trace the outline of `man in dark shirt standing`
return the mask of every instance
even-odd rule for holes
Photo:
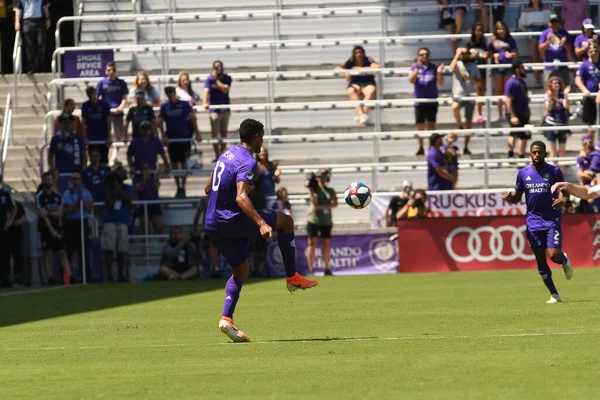
[[[16,0],[14,9],[15,13],[15,31],[21,31],[21,18],[23,24],[22,28],[23,40],[27,59],[29,66],[29,75],[37,72],[43,72],[44,68],[43,65],[45,57],[46,43],[46,30],[50,29],[51,23],[49,10],[50,0]]]
[[[11,281],[5,279],[10,273],[10,250],[8,238],[9,236],[10,230],[15,218],[17,209],[9,191],[8,188],[1,187],[0,192],[0,286],[8,285]],[[0,183],[2,183],[2,176],[0,176]]]
[[[111,119],[110,106],[106,101],[98,99],[95,88],[89,86],[86,90],[88,101],[84,102],[81,109],[82,117],[82,121],[84,133],[88,141],[104,141],[104,144],[90,144],[88,147],[88,152],[91,156],[92,150],[97,150],[101,157],[101,162],[107,164],[108,162],[108,151],[111,144]]]
[[[152,135],[156,137],[156,125],[154,112],[152,106],[147,103],[145,96],[146,93],[143,89],[139,89],[135,92],[135,96],[137,104],[129,108],[129,110],[126,119],[125,130],[124,128],[125,135],[127,135],[129,124],[132,123],[132,137],[135,138],[141,136],[140,126],[142,122],[147,121],[152,124]]]
[[[65,111],[59,118],[63,128],[52,138],[48,150],[48,165],[50,169],[56,168],[59,173],[58,181],[56,182],[59,192],[63,192],[67,187],[70,180],[70,176],[60,176],[60,174],[72,174],[74,172],[79,172],[87,163],[87,156],[85,150],[86,146],[84,140],[73,130],[72,126],[73,116],[69,113]]]

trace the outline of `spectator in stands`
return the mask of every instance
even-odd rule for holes
[[[441,0],[441,2],[444,7],[442,10],[442,24],[447,30],[449,34],[461,34],[464,19],[467,9],[465,6],[456,6],[459,4],[469,3],[471,0]],[[457,44],[456,40],[451,40],[452,51],[455,52],[457,48]]]
[[[85,135],[87,141],[102,142],[106,142],[103,144],[88,144],[88,154],[91,154],[94,150],[98,151],[102,163],[108,164],[108,155],[109,149],[112,143],[111,132],[111,117],[110,106],[106,101],[98,99],[96,91],[93,87],[89,86],[86,90],[86,94],[89,99],[82,104],[82,124]]]
[[[459,148],[455,145],[457,138],[457,132],[449,132],[446,138],[446,143],[442,146],[441,150],[444,156],[444,159],[447,171],[455,177],[455,181],[452,183],[452,190],[456,189],[457,182],[458,178],[458,169],[459,171],[458,159],[461,155]]]
[[[201,137],[196,124],[196,115],[188,102],[177,100],[176,89],[172,86],[165,88],[165,93],[168,98],[166,102],[161,105],[157,124],[165,145],[168,146],[169,157],[175,170],[181,170],[186,168],[190,153],[191,147],[190,141],[192,134],[190,131],[190,121],[197,141],[201,141]],[[177,188],[176,198],[186,198],[186,187],[187,175],[175,175],[175,181]],[[163,127],[163,120],[166,125],[166,133]]]
[[[6,279],[10,274],[10,254],[11,256],[10,239],[11,228],[16,220],[17,208],[12,198],[9,188],[3,186],[0,190],[0,272],[0,287],[6,286],[10,286],[11,281]],[[0,177],[0,183],[4,182],[1,175]]]
[[[443,135],[434,132],[430,137],[430,147],[427,159],[428,165],[428,190],[451,190],[456,181],[456,177],[450,173],[448,171],[441,148],[443,144]]]
[[[471,55],[466,48],[461,47],[456,50],[456,53],[449,67],[453,74],[452,93],[453,98],[452,107],[453,113],[458,129],[472,129],[473,116],[475,108],[475,101],[470,100],[468,101],[462,100],[463,97],[476,95],[476,87],[480,86],[481,78],[480,73],[476,64],[471,61]],[[471,153],[468,147],[471,138],[469,133],[465,138],[464,155],[470,155]],[[464,107],[465,117],[465,126],[463,123],[460,112]]]
[[[76,133],[77,135],[81,137],[85,140],[85,136],[84,136],[82,127],[82,123],[79,117],[72,114],[75,110],[75,101],[72,99],[67,99],[63,102],[63,106],[61,112],[58,117],[54,121],[54,134],[60,131],[62,127],[60,120],[60,115],[66,112],[72,115],[72,128]]]
[[[135,179],[136,196],[139,201],[154,201],[159,199],[159,195],[160,181],[157,174],[153,172],[149,164],[145,162],[142,167],[142,176]],[[164,231],[164,222],[161,204],[139,204],[136,209],[136,214],[139,218],[140,224],[140,232],[144,235],[149,224],[150,219],[154,227],[154,234],[162,235]]]
[[[134,94],[136,100],[135,105],[129,108],[126,119],[124,133],[127,140],[127,134],[130,122],[132,125],[132,138],[141,137],[140,124],[145,121],[150,123],[152,128],[151,130],[153,136],[157,136],[157,133],[155,115],[152,106],[146,102],[145,92],[143,89],[139,89],[134,92]]]
[[[523,31],[535,33],[544,31],[548,26],[548,22],[552,13],[548,6],[541,1],[543,0],[530,0],[528,5],[522,11],[518,23],[519,28]],[[538,47],[539,37],[533,35],[527,37],[527,43],[533,64],[543,61]],[[536,70],[534,73],[537,87],[542,87],[542,82],[541,71]]]
[[[133,186],[123,183],[126,178],[126,173],[122,166],[118,166],[105,177],[106,189],[104,221],[101,243],[104,259],[103,278],[103,282],[112,281],[112,268],[115,251],[118,271],[117,280],[122,283],[127,281],[125,266],[125,256],[128,251],[129,240],[128,235],[128,228],[131,222],[131,209],[135,196]]]
[[[558,15],[552,14],[548,22],[549,28],[543,31],[539,39],[538,48],[543,57],[544,63],[565,62],[572,59],[571,53],[572,47],[572,38],[566,30],[560,27]],[[545,66],[543,74],[543,79],[546,83],[551,76],[560,76],[565,85],[569,86],[571,81],[569,67],[561,67]]]
[[[595,174],[590,168],[590,155],[594,150],[594,146],[593,139],[590,135],[585,135],[582,139],[582,149],[579,154],[577,158],[577,175],[582,185],[590,185],[595,178]]]
[[[417,99],[437,99],[438,95],[438,89],[437,85],[444,85],[444,79],[443,74],[444,64],[437,66],[430,62],[430,52],[428,48],[423,47],[418,50],[418,57],[411,66],[408,78],[409,82],[414,85],[414,97]],[[416,130],[424,130],[426,120],[427,122],[427,130],[435,130],[438,107],[437,101],[415,103]],[[419,136],[418,140],[419,148],[416,155],[424,155],[423,141],[423,137]]]
[[[170,172],[170,166],[169,159],[165,153],[163,144],[158,137],[151,135],[152,125],[147,121],[140,123],[141,137],[133,138],[129,145],[127,152],[127,156],[131,177],[140,176],[142,172],[142,168],[145,163],[149,164],[152,171],[157,171],[157,160],[159,155],[161,156],[166,173]]]
[[[169,240],[164,245],[162,250],[159,274],[162,279],[175,280],[185,280],[192,279],[198,276],[202,277],[202,269],[200,265],[194,264],[194,256],[197,252],[190,235],[182,234],[181,227],[172,227]]]
[[[218,249],[208,236],[204,230],[205,219],[208,202],[208,196],[204,196],[200,198],[193,221],[193,235],[199,239],[198,241],[203,248],[208,252],[208,256],[211,267],[211,274],[213,278],[219,277],[221,271],[220,266],[220,253]]]
[[[59,192],[65,190],[71,177],[59,176],[62,174],[70,174],[74,172],[79,172],[87,163],[86,147],[84,141],[73,129],[72,123],[73,119],[71,113],[65,112],[59,117],[62,125],[61,130],[52,137],[48,150],[48,164],[49,168],[57,168],[59,175],[57,185]]]
[[[591,19],[588,18],[583,21],[582,28],[582,33],[578,35],[575,39],[574,44],[574,49],[575,55],[577,60],[581,61],[585,61],[588,57],[587,53],[590,45],[594,45],[596,47],[600,46],[598,39],[598,35],[594,31],[595,27]]]
[[[561,13],[563,21],[563,25],[566,30],[577,30],[582,24],[583,20],[590,17],[589,10],[589,4],[588,0],[561,0]]]
[[[77,253],[81,272],[81,278],[83,276],[82,237],[83,234],[83,249],[85,249],[85,268],[87,279],[91,280],[90,245],[90,234],[88,222],[89,217],[89,213],[93,208],[94,201],[90,192],[82,185],[82,178],[80,173],[74,172],[72,176],[71,184],[62,197],[62,204],[64,211],[64,230],[65,244],[69,262],[72,263],[74,254]]]
[[[485,5],[494,3],[496,5],[492,6],[492,24],[496,24],[496,22],[504,20],[505,11],[505,7],[510,2],[507,0],[477,0],[477,4],[481,7],[480,11],[481,15],[481,20],[483,24],[485,32],[489,32],[490,28],[489,7]],[[497,5],[498,3],[502,3],[504,5]]]
[[[381,66],[371,58],[366,56],[363,46],[355,46],[352,51],[351,57],[343,64],[339,65],[335,70],[344,70],[357,69],[366,71],[358,75],[346,73],[345,78],[349,83],[346,91],[351,101],[368,100],[366,101],[374,100],[376,96],[376,80],[373,74],[368,72],[368,69],[375,69]],[[369,120],[369,112],[372,106],[355,106],[357,114],[355,118],[356,122],[365,125]]]
[[[513,75],[506,83],[504,92],[507,114],[511,128],[521,128],[530,123],[530,116],[528,88],[525,79],[527,74],[521,60],[513,60],[512,65]],[[526,154],[526,148],[527,142],[532,133],[525,131],[520,132],[512,132],[508,138],[508,158],[514,157],[515,138],[519,138],[519,143],[518,154],[520,158],[524,158]]]
[[[118,78],[116,66],[114,62],[109,62],[106,66],[106,77],[99,81],[96,90],[97,96],[108,103],[111,109],[115,109],[112,113],[112,121],[114,133],[117,140],[121,140],[124,136],[123,111],[127,103],[128,91],[127,85],[124,80]]]
[[[288,192],[286,187],[282,187],[277,190],[276,195],[277,198],[272,207],[276,212],[287,215],[292,216],[292,208],[290,203],[288,199]]]
[[[179,73],[178,81],[176,91],[177,99],[179,100],[188,102],[192,107],[200,101],[200,97],[197,92],[192,89],[192,85],[189,73],[183,71]]]
[[[63,284],[69,285],[71,276],[70,263],[64,248],[61,220],[63,216],[62,198],[59,193],[53,190],[54,179],[51,172],[47,171],[42,176],[43,190],[37,193],[36,198],[36,205],[39,213],[38,226],[38,231],[43,257],[44,264],[46,268],[48,276],[48,284],[52,286],[55,282],[54,276],[54,256],[58,251],[63,269]]]
[[[308,212],[307,225],[308,240],[307,259],[309,270],[309,274],[313,274],[317,242],[320,236],[321,242],[321,251],[323,258],[325,271],[324,275],[333,275],[329,267],[330,261],[330,247],[331,233],[333,225],[332,209],[337,207],[337,196],[335,190],[327,185],[330,180],[330,171],[326,169],[321,169],[314,178],[307,183],[310,193],[310,204]]]
[[[481,23],[473,25],[470,41],[467,43],[466,47],[468,51],[470,60],[477,65],[485,64],[487,59],[489,58],[488,45],[485,39],[483,26]],[[475,85],[477,96],[484,96],[486,91],[486,82],[487,70],[485,69],[478,70],[480,75],[479,85]],[[486,117],[484,117],[482,111],[484,102],[477,102],[477,111],[473,121],[476,123],[483,123],[487,121]]]
[[[22,31],[22,36],[29,68],[28,74],[33,74],[39,72],[44,72],[44,67],[46,47],[46,30],[50,30],[51,24],[50,13],[49,9],[50,5],[50,0],[27,1],[28,0],[16,0],[14,4],[15,20],[15,31]],[[21,30],[21,18],[23,26]]]
[[[584,124],[593,125],[596,123],[597,119],[598,106],[596,104],[596,100],[598,96],[590,94],[598,92],[600,83],[600,73],[598,72],[600,68],[600,62],[598,52],[598,47],[591,45],[588,48],[588,59],[581,63],[576,73],[575,83],[582,93],[584,97],[583,104],[583,115],[582,120]],[[595,133],[595,129],[588,129],[588,134],[594,141]]]
[[[547,81],[545,94],[544,107],[545,117],[542,124],[544,126],[552,126],[563,127],[568,125],[569,107],[568,95],[570,91],[570,86],[566,86],[560,77],[554,76]],[[545,131],[544,134],[549,143],[549,157],[566,157],[566,141],[571,132],[567,130],[557,130],[555,131]]]
[[[203,105],[204,109],[209,109],[209,105],[223,105],[230,104],[230,98],[229,93],[232,82],[232,78],[228,75],[224,73],[224,68],[223,63],[219,60],[213,61],[213,72],[206,78],[204,86]],[[213,138],[219,137],[223,138],[227,137],[228,126],[230,115],[230,109],[224,108],[210,108],[210,114],[211,132]],[[214,162],[227,147],[226,143],[212,144],[215,152],[215,158]]]
[[[397,215],[400,210],[407,204],[411,196],[413,188],[411,182],[404,180],[401,184],[400,191],[399,195],[393,197],[386,208],[384,215],[385,217],[385,226],[390,227],[396,226],[397,220]]]
[[[138,94],[140,90],[143,94],[146,102],[152,106],[158,107],[160,104],[160,97],[158,92],[153,86],[150,81],[148,74],[144,71],[137,72],[136,78],[129,93],[129,97],[130,101],[134,104],[138,104]]]
[[[81,171],[81,175],[83,183],[92,196],[94,202],[104,202],[105,198],[105,187],[104,180],[106,176],[110,171],[109,166],[101,162],[101,155],[97,148],[90,151],[90,165],[85,168]]]
[[[494,33],[489,42],[489,51],[494,64],[510,64],[514,58],[518,57],[518,51],[516,42],[511,36],[507,26],[503,21],[497,21],[494,26]],[[504,90],[506,83],[512,74],[511,68],[497,68],[492,70],[492,77],[494,82],[496,95],[500,96],[504,94]],[[499,119],[504,118],[502,101],[497,102]]]
[[[398,212],[396,216],[397,220],[412,219],[418,219],[429,218],[429,210],[426,204],[427,196],[425,191],[421,189],[417,189],[405,205]]]
[[[280,177],[281,171],[276,162],[269,160],[268,152],[265,147],[261,147],[261,149],[257,156],[257,177],[256,186],[259,192],[266,200],[266,204],[265,208],[272,209],[276,194],[275,185],[280,183]]]
[[[25,263],[24,258],[25,230],[24,232],[25,225],[29,222],[23,206],[20,202],[14,201],[17,211],[14,220],[12,224],[6,233],[7,242],[3,242],[0,246],[5,245],[9,248],[9,257],[8,262],[10,262],[10,256],[12,256],[13,264],[14,280],[11,282],[13,287],[22,285],[26,283],[26,280],[29,275],[24,268]]]

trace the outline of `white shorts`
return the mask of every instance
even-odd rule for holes
[[[103,231],[101,237],[101,250],[122,253],[127,253],[128,251],[129,240],[128,235],[128,226],[125,224],[105,223],[103,226]]]

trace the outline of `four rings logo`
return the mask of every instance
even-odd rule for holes
[[[452,230],[446,239],[446,250],[453,260],[458,262],[465,263],[474,261],[483,262],[489,262],[495,260],[510,262],[519,259],[526,261],[536,260],[534,254],[525,254],[527,243],[525,232],[527,226],[523,225],[517,228],[513,226],[506,226],[496,227],[484,226],[473,229],[468,227],[459,227]],[[468,235],[466,242],[467,251],[468,255],[459,255],[455,250],[455,241],[456,235],[464,234]],[[483,241],[482,237],[487,236],[481,234],[489,234],[489,250],[484,250]],[[509,250],[504,251],[505,245],[505,238],[509,237],[511,233]]]

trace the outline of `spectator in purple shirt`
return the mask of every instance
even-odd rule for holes
[[[124,80],[118,78],[115,62],[109,62],[106,66],[106,77],[100,80],[96,88],[96,92],[99,98],[105,101],[109,104],[110,108],[115,110],[112,114],[112,122],[115,136],[117,140],[121,140],[124,132],[123,111],[127,103],[127,99],[129,92],[126,84]]]
[[[559,76],[553,76],[548,81],[546,85],[546,92],[544,104],[545,117],[542,124],[544,126],[549,126],[564,127],[568,125],[569,107],[569,102],[568,95],[570,92],[570,86],[566,86]],[[570,130],[557,130],[555,131],[544,131],[544,135],[549,143],[549,157],[566,157],[566,145],[567,137],[571,134]]]
[[[590,168],[590,155],[594,150],[593,137],[587,135],[582,138],[582,149],[579,154],[577,158],[577,162],[578,166],[577,171],[577,175],[580,181],[584,185],[590,185],[595,178],[595,174]]]
[[[105,198],[105,186],[104,179],[110,171],[110,167],[104,163],[101,162],[101,155],[97,148],[89,151],[90,159],[90,165],[81,170],[81,176],[84,184],[91,194],[95,202],[104,202]]]
[[[449,132],[446,138],[446,143],[442,146],[441,150],[444,157],[444,160],[447,171],[456,177],[456,181],[452,185],[453,191],[456,187],[458,176],[459,165],[458,164],[458,159],[461,155],[460,150],[455,144],[458,136],[456,132]]]
[[[588,48],[588,59],[581,63],[576,73],[575,83],[582,93],[584,98],[583,103],[583,113],[582,122],[588,125],[592,125],[596,124],[598,107],[596,104],[598,97],[590,94],[598,92],[600,83],[600,61],[598,53],[598,48],[591,44]],[[588,129],[588,135],[595,139],[595,129]]]
[[[88,141],[104,141],[106,144],[90,144],[88,147],[88,153],[91,155],[92,150],[97,150],[100,155],[102,163],[108,164],[108,150],[112,142],[111,137],[111,118],[110,107],[106,101],[98,99],[95,88],[90,86],[85,90],[88,100],[82,104],[82,127],[85,135]]]
[[[86,147],[84,140],[73,130],[72,115],[69,113],[63,113],[59,118],[62,125],[62,129],[57,134],[52,137],[48,150],[48,165],[50,169],[57,168],[59,175],[57,185],[59,192],[63,192],[67,187],[70,180],[70,174],[74,172],[78,172],[87,164]],[[69,174],[69,176],[60,176],[60,174]]]
[[[346,72],[345,77],[349,83],[347,87],[347,93],[351,101],[370,100],[375,99],[376,93],[376,82],[375,77],[372,73],[364,72],[359,75],[352,75]],[[366,56],[363,46],[354,46],[351,57],[343,64],[336,67],[336,70],[349,70],[351,69],[366,70],[373,68],[378,68],[381,66],[371,58]],[[372,106],[360,106],[355,107],[357,114],[355,118],[356,122],[365,125],[369,119],[369,112]]]
[[[512,63],[513,76],[507,80],[504,90],[507,114],[511,128],[521,128],[528,124],[530,120],[530,115],[528,91],[527,85],[525,80],[526,74],[522,61],[514,60]],[[524,131],[520,132],[515,132],[511,133],[508,139],[508,158],[514,157],[515,138],[520,138],[518,153],[520,158],[524,158],[526,153],[526,148],[527,142],[531,136],[531,132]]]
[[[168,100],[161,105],[157,125],[163,139],[164,144],[168,147],[169,156],[175,170],[180,170],[185,169],[189,158],[191,147],[191,140],[190,123],[198,142],[202,140],[196,124],[196,115],[189,103],[177,99],[176,89],[173,87],[168,87],[164,89]],[[187,175],[176,175],[175,180],[177,187],[176,197],[181,198],[186,198],[186,193],[185,187],[187,178]],[[166,133],[163,127],[164,120],[166,127]]]
[[[571,59],[572,39],[568,32],[565,29],[561,28],[558,16],[552,13],[548,23],[549,27],[541,33],[538,44],[539,51],[543,54],[544,63],[565,62]],[[544,68],[543,79],[546,83],[551,76],[557,76],[561,78],[565,85],[569,86],[571,81],[570,78],[570,70],[566,67],[545,66]]]
[[[166,173],[170,173],[170,165],[169,160],[164,150],[163,143],[156,136],[152,136],[151,133],[152,125],[147,121],[145,121],[140,124],[141,137],[133,138],[129,145],[127,152],[127,157],[131,176],[133,177],[137,174],[141,174],[143,165],[145,163],[149,164],[152,171],[157,171],[157,159],[160,154],[163,161]]]
[[[574,49],[575,55],[577,60],[583,61],[587,60],[588,56],[587,53],[590,45],[594,45],[597,47],[599,46],[598,35],[594,31],[595,27],[593,24],[591,19],[588,18],[583,21],[582,26],[582,33],[578,35],[575,39],[574,44]]]
[[[499,21],[494,24],[494,33],[489,42],[489,52],[494,64],[510,64],[514,58],[518,56],[517,46],[516,42],[511,36],[507,26],[503,21]],[[495,94],[499,96],[503,95],[506,83],[512,74],[511,68],[497,68],[492,70],[492,76],[495,88]],[[502,102],[498,100],[497,105],[500,120],[504,116]]]
[[[434,64],[430,63],[430,52],[428,48],[420,48],[418,51],[418,59],[415,59],[410,71],[408,78],[409,82],[414,85],[414,98],[419,99],[437,99],[438,95],[438,89],[437,85],[444,85],[444,79],[443,74],[444,64],[437,66]],[[438,107],[437,100],[430,102],[415,103],[416,130],[425,130],[425,123],[427,120],[427,130],[435,130]],[[419,148],[416,155],[424,155],[424,151],[423,144],[424,138],[420,136],[418,138]]]
[[[224,73],[224,68],[223,63],[219,60],[213,61],[213,71],[206,79],[204,86],[203,105],[205,109],[209,109],[210,105],[219,105],[230,104],[230,100],[229,93],[232,82],[232,78],[228,75]],[[212,137],[214,138],[219,137],[223,138],[227,137],[228,126],[230,114],[230,110],[226,108],[210,108],[210,118]],[[215,158],[213,163],[226,148],[226,143],[212,144],[215,152]]]
[[[434,132],[430,137],[430,147],[427,159],[428,165],[428,190],[452,190],[453,186],[457,179],[458,178],[449,172],[445,163],[441,148],[443,143],[443,135]]]

